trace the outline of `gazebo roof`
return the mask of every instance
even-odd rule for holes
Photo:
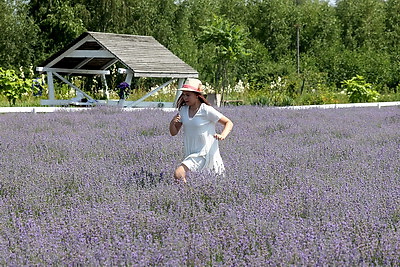
[[[81,75],[92,74],[96,70],[103,71],[119,61],[128,71],[132,72],[134,77],[149,77],[162,78],[166,77],[175,78],[179,78],[198,77],[198,72],[175,55],[151,36],[145,36],[121,34],[93,32],[85,32],[61,50],[50,57],[46,61],[42,63],[40,68],[43,72],[50,69],[62,73],[73,73]]]

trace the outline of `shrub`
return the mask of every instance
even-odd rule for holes
[[[358,75],[352,78],[353,79],[346,80],[342,83],[344,88],[348,96],[351,103],[355,103],[370,102],[377,101],[379,94],[377,91],[372,89],[372,84],[366,82],[363,76]]]
[[[305,93],[298,97],[296,105],[319,105],[324,104],[323,97],[322,99],[322,95],[316,92],[313,92],[309,93]]]
[[[21,99],[24,94],[32,92],[32,81],[28,79],[24,79],[18,76],[15,70],[10,69],[6,70],[0,68],[0,94],[4,95],[7,98],[10,105],[15,105],[17,99]]]

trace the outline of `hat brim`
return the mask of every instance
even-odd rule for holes
[[[180,91],[186,91],[193,92],[201,94],[203,94],[203,92],[202,91],[198,91],[193,89],[187,88],[181,88],[177,90]]]

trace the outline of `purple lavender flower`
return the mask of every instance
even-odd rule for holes
[[[235,127],[229,138],[219,144],[227,171],[223,177],[208,173],[189,173],[187,186],[178,187],[174,184],[172,174],[182,155],[182,138],[169,136],[167,126],[173,114],[160,110],[146,110],[124,111],[120,109],[98,107],[82,112],[62,112],[47,114],[0,114],[0,264],[16,266],[25,265],[89,265],[182,266],[186,265],[205,266],[330,265],[399,265],[400,217],[400,163],[397,159],[400,146],[399,133],[400,117],[398,108],[371,108],[324,110],[281,110],[272,108],[240,106],[221,108],[222,112],[234,121]]]

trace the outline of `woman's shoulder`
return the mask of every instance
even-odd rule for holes
[[[202,103],[202,109],[206,111],[208,113],[220,113],[216,108],[211,105],[208,105],[204,103]]]
[[[203,114],[209,118],[209,120],[214,121],[218,121],[223,115],[223,114],[213,107],[213,106],[202,103],[202,106]]]
[[[201,108],[208,111],[209,110],[214,110],[216,109],[212,106],[205,103],[201,103]]]

